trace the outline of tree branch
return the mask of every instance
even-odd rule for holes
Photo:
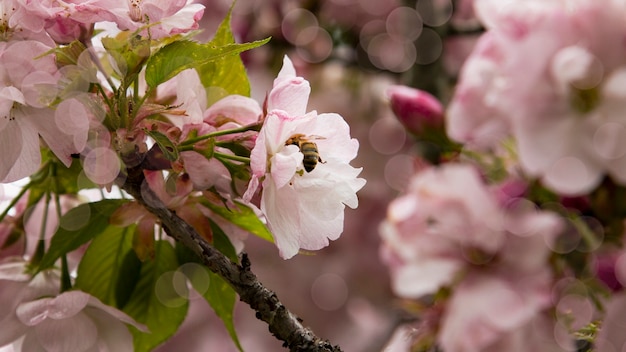
[[[340,347],[334,346],[329,342],[316,336],[312,330],[303,326],[300,319],[288,310],[280,301],[275,293],[263,286],[254,273],[250,269],[250,262],[246,254],[242,254],[241,265],[234,263],[199,235],[195,229],[166,207],[145,181],[142,166],[127,169],[128,174],[122,188],[131,195],[149,211],[159,218],[164,228],[169,235],[190,249],[201,258],[204,264],[212,271],[228,282],[239,295],[240,299],[256,311],[256,317],[268,324],[270,332],[278,339],[284,342],[283,346],[288,347],[290,351],[307,352],[341,352]]]

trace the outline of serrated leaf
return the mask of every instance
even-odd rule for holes
[[[121,309],[127,302],[139,277],[141,263],[132,249],[133,227],[123,228],[115,226],[109,226],[105,231],[93,239],[82,258],[77,270],[77,276],[74,287],[95,296],[104,303]]]
[[[153,138],[163,153],[167,160],[171,161],[175,161],[179,159],[179,154],[178,150],[172,141],[166,136],[162,133],[158,131],[146,129],[145,131],[149,136]]]
[[[241,351],[243,351],[237,336],[233,320],[233,312],[236,301],[236,292],[220,277],[207,269],[210,279],[210,283],[207,291],[203,296],[218,316],[223,322],[237,348]]]
[[[168,241],[156,241],[155,246],[155,258],[142,263],[139,279],[132,293],[128,302],[122,309],[137,321],[146,325],[150,332],[144,333],[131,326],[130,328],[134,338],[134,351],[149,351],[165,341],[176,332],[187,314],[188,304],[187,300],[177,306],[167,306],[160,300],[156,286],[158,281],[164,274],[176,270],[179,266],[175,250]]]
[[[209,62],[236,55],[244,51],[257,47],[266,43],[268,39],[249,43],[239,44],[230,44],[217,47],[186,40],[177,41],[167,45],[151,56],[146,65],[146,83],[153,88],[177,75],[179,73],[186,69],[198,67]]]
[[[48,250],[43,257],[39,265],[38,271],[52,267],[61,256],[76,249],[94,238],[105,231],[109,226],[109,218],[114,211],[128,200],[118,199],[106,199],[98,202],[82,204],[70,210],[61,218],[60,225],[52,239]],[[81,227],[76,226],[78,220],[85,225]],[[84,219],[88,216],[88,220]]]
[[[227,235],[223,231],[214,221],[210,221],[211,228],[213,235],[213,243],[214,247],[226,256],[233,262],[238,263],[238,257],[235,249]]]
[[[214,212],[239,227],[254,234],[259,237],[273,243],[274,242],[272,234],[264,223],[260,219],[252,209],[243,203],[239,202],[234,202],[238,209],[231,209],[217,205],[208,201],[202,201],[201,203]]]
[[[201,81],[205,87],[220,87],[221,91],[211,90],[207,90],[209,104],[214,102],[229,94],[236,94],[246,96],[250,96],[250,85],[245,67],[239,55],[230,57],[206,63],[197,68]],[[226,17],[220,25],[214,37],[208,45],[217,47],[235,43],[234,37],[231,30],[231,18],[233,6],[231,7]]]
[[[233,341],[239,350],[243,351],[238,339],[234,325],[233,318],[233,312],[236,301],[236,292],[220,277],[209,270],[206,266],[202,265],[203,270],[205,270],[209,278],[209,284],[207,289],[203,284],[200,288],[201,283],[191,280],[192,285],[197,292],[202,295],[212,308],[216,314],[222,321]],[[189,263],[190,262],[202,264],[202,260],[189,249],[177,243],[176,249],[179,260]],[[224,237],[220,241],[224,240],[230,243],[221,229],[212,222],[212,227],[214,230],[214,238],[219,237]]]

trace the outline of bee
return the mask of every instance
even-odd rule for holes
[[[325,163],[319,155],[317,144],[313,142],[303,134],[293,134],[285,143],[285,145],[294,145],[298,146],[301,152],[304,156],[303,161],[303,165],[306,172],[310,172],[315,169],[318,163]],[[315,136],[311,136],[312,139],[323,139],[323,137]]]

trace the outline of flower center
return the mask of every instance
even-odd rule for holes
[[[583,113],[587,113],[591,111],[600,104],[600,93],[598,87],[595,87],[583,89],[574,87],[571,88],[570,95],[570,105],[577,111]]]
[[[15,121],[15,111],[17,107],[18,103],[14,102],[10,109],[4,114],[2,116],[3,119],[6,120],[11,121]]]
[[[143,21],[142,14],[142,10],[141,6],[142,0],[130,0],[129,5],[129,14],[131,19],[136,22],[141,22]]]
[[[0,2],[0,41],[8,41],[10,38],[14,30],[9,27],[9,20],[13,14],[15,12],[16,8],[7,4]]]

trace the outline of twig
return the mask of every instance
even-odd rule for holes
[[[127,170],[128,174],[122,188],[131,195],[149,211],[159,218],[167,233],[197,254],[208,268],[229,283],[238,294],[240,299],[256,311],[256,317],[268,323],[270,332],[278,339],[284,342],[283,346],[288,347],[290,351],[307,352],[341,352],[340,347],[334,346],[329,342],[316,336],[312,330],[303,326],[300,319],[288,310],[280,301],[275,293],[263,286],[254,273],[250,269],[250,262],[245,252],[241,258],[241,265],[234,263],[199,235],[197,231],[172,211],[168,209],[153,191],[149,187],[144,177],[142,167],[135,167]]]

